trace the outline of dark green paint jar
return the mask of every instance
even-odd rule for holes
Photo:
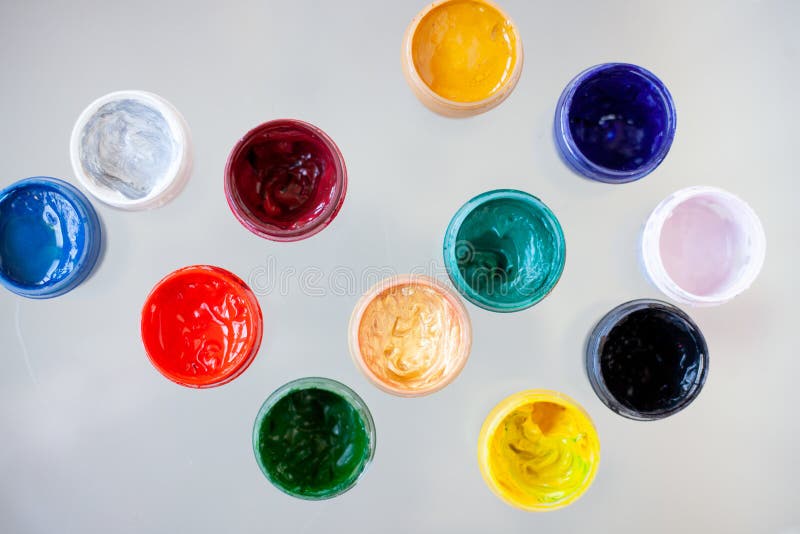
[[[376,438],[374,423],[368,408],[362,399],[347,386],[331,379],[310,377],[295,380],[284,385],[271,394],[263,404],[256,418],[253,430],[253,447],[256,460],[262,472],[273,485],[288,495],[307,500],[320,500],[335,497],[352,488],[363,475],[374,455]]]

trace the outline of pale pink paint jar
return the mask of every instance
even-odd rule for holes
[[[762,268],[765,256],[766,240],[761,221],[751,207],[737,196],[718,188],[706,186],[693,186],[675,192],[662,201],[649,216],[642,235],[641,251],[644,268],[652,283],[673,301],[695,306],[711,306],[725,303],[751,286]]]

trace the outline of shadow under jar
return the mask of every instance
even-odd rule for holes
[[[225,195],[233,214],[242,225],[260,237],[276,241],[296,241],[313,236],[326,227],[336,216],[344,200],[347,186],[347,172],[342,154],[331,138],[317,127],[299,120],[281,119],[264,123],[251,130],[235,145],[228,159],[225,171]]]
[[[673,99],[663,82],[649,71],[636,65],[621,63],[608,63],[592,67],[582,72],[567,85],[558,102],[555,115],[554,136],[564,160],[578,173],[593,180],[618,184],[638,180],[655,170],[669,152],[676,130],[676,114]]]
[[[705,382],[708,371],[709,357],[705,339],[696,324],[682,310],[659,300],[641,299],[628,302],[613,309],[597,323],[588,340],[586,354],[586,369],[592,387],[603,403],[615,413],[634,420],[655,420],[664,418],[683,410],[698,396]]]

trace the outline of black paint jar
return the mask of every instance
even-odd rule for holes
[[[658,300],[642,299],[628,302],[613,309],[600,320],[590,335],[586,352],[587,373],[592,386],[599,398],[613,411],[625,417],[636,420],[655,420],[665,418],[682,410],[696,398],[702,388],[707,376],[709,360],[707,345],[698,327],[686,313],[672,305]]]

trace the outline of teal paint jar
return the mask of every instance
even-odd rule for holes
[[[454,286],[468,300],[479,307],[496,312],[515,312],[531,307],[547,296],[557,283],[563,271],[566,254],[565,240],[560,223],[551,210],[539,199],[523,191],[502,189],[483,193],[470,200],[455,213],[446,231],[443,249],[445,267]]]

